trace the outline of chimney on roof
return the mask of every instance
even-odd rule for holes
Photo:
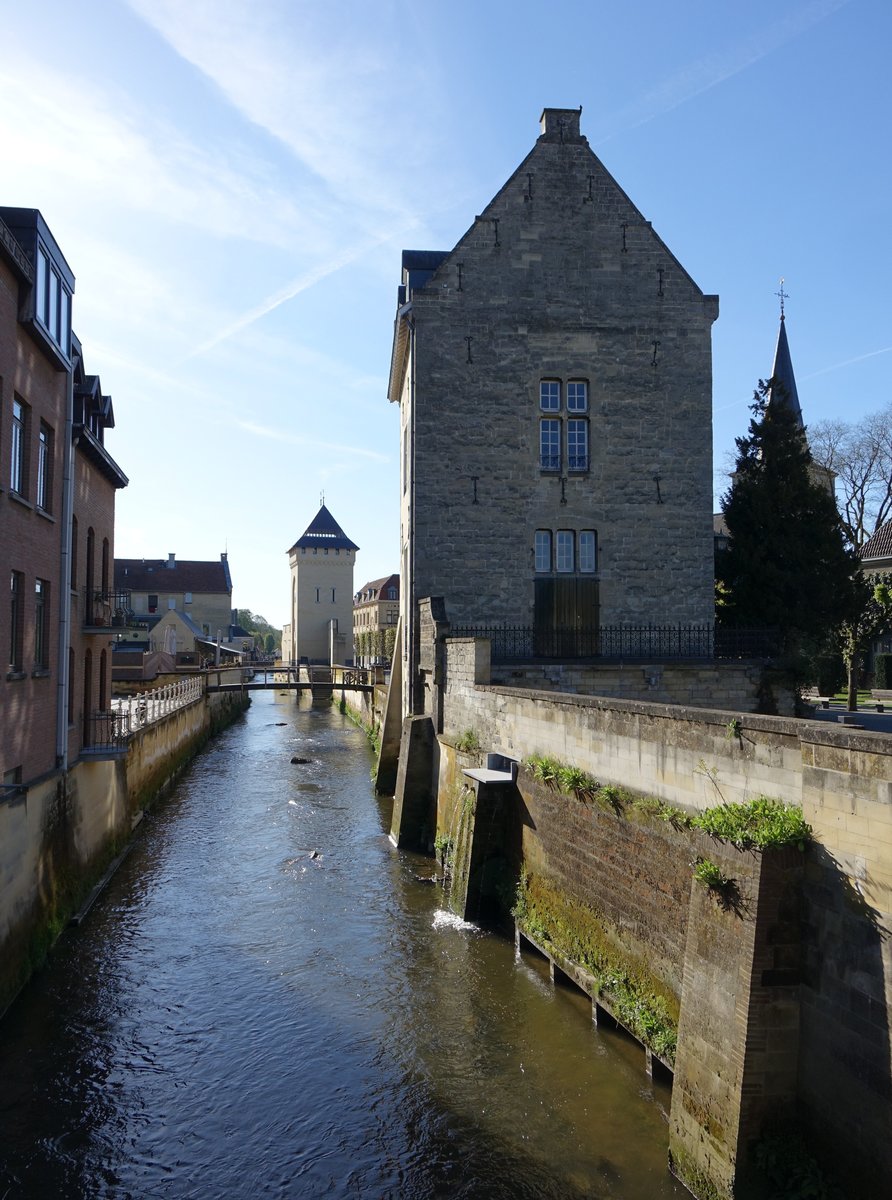
[[[221,555],[221,561],[224,562],[228,561],[228,552],[222,552]]]
[[[167,569],[174,569],[176,565],[175,558],[175,553],[169,551],[168,559],[166,565]]]
[[[544,108],[540,120],[541,136],[544,140],[562,142],[578,142],[583,140],[580,131],[580,119],[582,110],[581,106],[577,109],[551,108]]]

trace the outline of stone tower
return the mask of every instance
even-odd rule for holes
[[[532,151],[451,251],[406,251],[403,255],[388,394],[401,408],[401,564],[404,648],[409,674],[417,667],[417,601],[424,596],[442,596],[452,626],[513,625],[548,632],[618,626],[709,624],[713,621],[711,327],[718,314],[718,297],[704,294],[589,148],[576,109],[545,109]]]
[[[290,612],[292,636],[292,662],[315,664],[344,663],[346,656],[352,656],[353,575],[357,545],[349,539],[323,503],[307,529],[288,551],[291,577]]]

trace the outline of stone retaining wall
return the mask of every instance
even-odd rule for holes
[[[56,772],[21,796],[0,804],[0,1014],[14,997],[121,845],[129,838],[136,816],[172,783],[179,771],[198,751],[210,735],[231,722],[248,705],[245,693],[211,695],[133,733],[126,757],[113,760],[82,759],[66,773]]]
[[[679,1056],[700,1045],[698,1065],[685,1068],[696,1086],[676,1090],[687,1106],[673,1112],[673,1137],[690,1139],[702,1128],[706,1175],[724,1188],[733,1186],[734,1154],[721,1167],[721,1139],[713,1145],[697,1090],[713,1069],[733,1067],[739,1094],[750,1098],[735,1116],[713,1084],[711,1118],[723,1128],[736,1121],[741,1139],[753,1139],[755,1118],[790,1102],[785,1085],[826,1151],[854,1173],[868,1160],[875,1179],[892,1188],[892,1056],[889,1037],[892,967],[892,738],[825,723],[489,684],[488,642],[454,638],[443,646],[439,751],[433,754],[435,787],[441,810],[446,799],[442,771],[455,758],[441,749],[473,731],[483,748],[519,758],[545,754],[586,771],[599,781],[653,796],[690,812],[763,794],[799,805],[815,832],[815,844],[801,859],[795,914],[783,881],[763,884],[755,875],[747,885],[756,905],[753,930],[704,908],[699,891],[697,913],[710,917],[691,943],[691,895],[683,878],[698,847],[671,833],[576,807],[566,798],[523,785],[522,855],[530,869],[544,871],[569,896],[585,898],[624,933],[630,958],[640,953],[667,984],[705,1005],[701,1029],[685,1034],[685,1006],[682,1002]],[[714,1040],[731,1026],[721,1014],[733,998],[737,1042]],[[708,955],[725,942],[732,957],[725,965]],[[708,857],[721,861],[725,844],[714,843]],[[795,957],[795,985],[783,972]],[[789,949],[793,925],[802,949]],[[789,987],[795,992],[794,1016],[789,1005]],[[739,863],[735,878],[747,876]]]

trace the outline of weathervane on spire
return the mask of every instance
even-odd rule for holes
[[[320,506],[324,506],[325,501],[324,500],[324,490],[320,490]]]
[[[784,302],[786,298],[789,298],[789,294],[784,291],[784,278],[781,276],[780,283],[780,290],[776,294],[780,299],[780,318],[782,322],[785,318],[784,307]]]

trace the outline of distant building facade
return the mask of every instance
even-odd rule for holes
[[[227,640],[232,619],[232,582],[227,554],[223,552],[218,560],[178,560],[173,552],[165,559],[116,559],[115,564],[115,588],[130,593],[132,610],[137,617],[161,616],[166,611],[175,610],[188,616],[207,638],[215,640],[219,631],[222,639]]]
[[[292,663],[328,664],[332,661],[352,661],[353,597],[353,573],[358,546],[349,539],[323,503],[307,529],[288,551],[290,571],[290,656],[286,660],[283,630],[283,660]]]
[[[399,618],[400,579],[398,573],[365,583],[354,596],[353,615],[353,640],[355,661],[364,665],[373,665],[391,658],[395,633]]]
[[[580,130],[579,110],[545,109],[533,150],[451,251],[404,252],[387,395],[401,410],[401,573],[407,685],[418,665],[417,604],[424,596],[442,596],[452,626],[528,625],[545,635],[560,629],[597,629],[598,625],[707,624],[713,620],[711,327],[718,314],[718,299],[702,292],[590,149]]]

